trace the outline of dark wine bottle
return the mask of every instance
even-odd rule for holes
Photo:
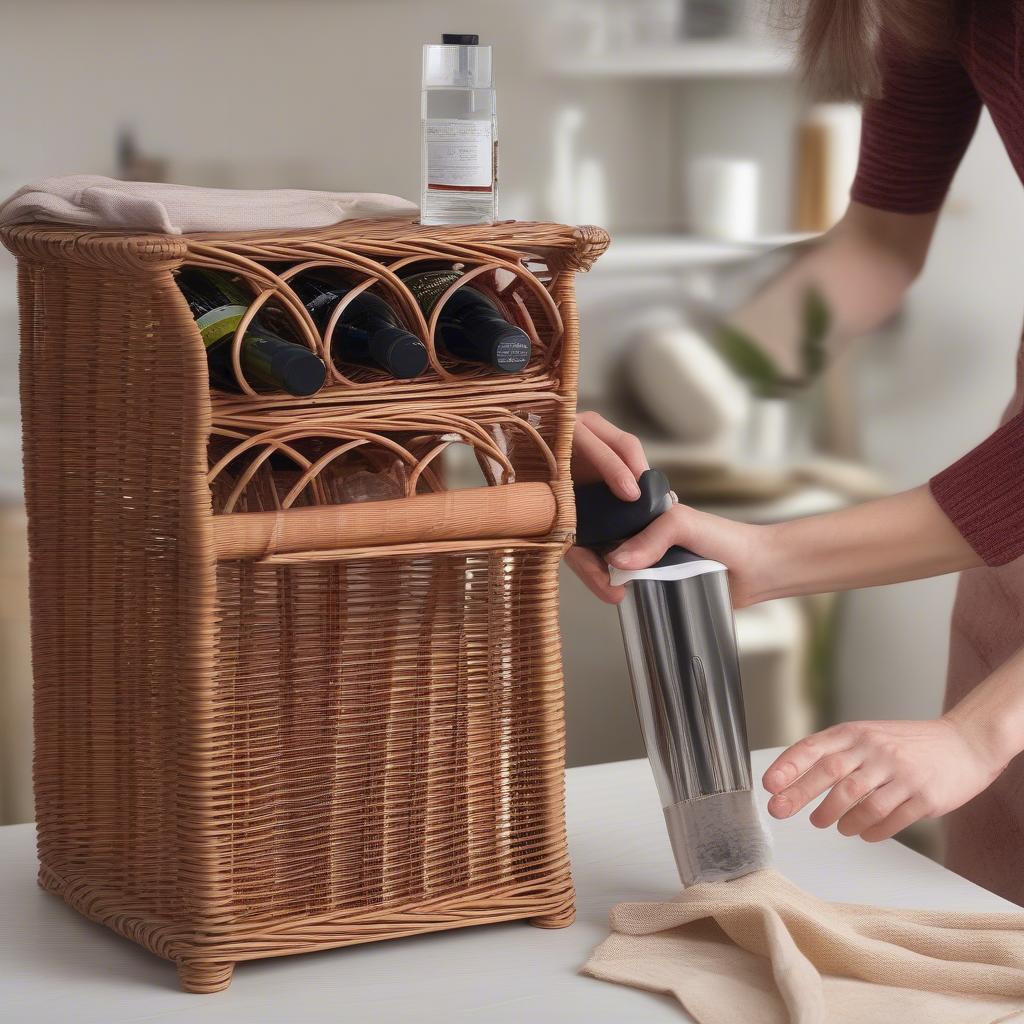
[[[242,390],[234,374],[232,359],[232,340],[251,299],[226,273],[187,266],[178,271],[177,283],[189,306],[206,348],[211,386],[233,391]],[[256,390],[283,391],[295,396],[309,396],[323,387],[326,376],[326,365],[315,353],[305,346],[286,340],[266,328],[257,318],[250,323],[241,343],[241,366],[247,382]]]
[[[437,324],[436,339],[443,348],[458,359],[485,364],[503,372],[517,373],[527,365],[531,356],[531,340],[523,330],[507,321],[495,303],[480,290],[467,285],[456,290],[443,306]],[[458,271],[446,269],[411,272],[402,278],[426,316],[430,316],[442,294],[463,275]]]
[[[428,352],[423,342],[405,328],[396,312],[388,302],[371,290],[365,290],[353,298],[345,307],[332,333],[331,352],[336,362],[359,364],[383,370],[399,380],[417,377],[428,365]],[[314,268],[300,274],[290,282],[293,290],[305,306],[322,336],[338,303],[351,291],[352,285],[340,274],[330,268]]]

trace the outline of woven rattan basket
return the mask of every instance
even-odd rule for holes
[[[573,280],[608,244],[600,229],[517,223],[440,230],[384,220],[297,234],[174,237],[21,226],[2,234],[19,263],[26,496],[29,515],[36,742],[35,778],[41,884],[87,916],[175,962],[184,988],[202,993],[226,988],[239,961],[514,918],[553,928],[572,922],[573,900],[563,817],[563,701],[557,609],[557,567],[574,525],[568,469],[578,364]],[[172,274],[183,262],[228,269],[252,287],[254,312],[269,302],[330,365],[329,385],[314,398],[210,392],[202,341]],[[334,263],[385,291],[430,349],[429,371],[407,383],[339,366],[287,284],[295,267]],[[520,375],[500,377],[447,359],[432,344],[436,316],[425,321],[394,271],[423,260],[456,263],[534,338],[534,358]],[[450,489],[445,459],[456,446],[468,451],[481,469],[480,487]]]

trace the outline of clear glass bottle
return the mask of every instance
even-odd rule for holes
[[[497,219],[497,148],[495,91],[493,85],[491,47],[478,45],[479,36],[444,34],[442,45],[426,44],[423,49],[421,200],[421,222],[430,225],[490,223]]]

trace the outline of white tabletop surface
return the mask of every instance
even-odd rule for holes
[[[655,790],[646,760],[571,769],[568,774],[568,816],[572,862],[578,897],[578,921],[568,929],[547,931],[516,923],[480,927],[324,952],[244,963],[236,969],[232,986],[221,994],[198,996],[179,991],[174,966],[81,917],[36,886],[32,826],[0,828],[0,1013],[10,1024],[74,1024],[279,1022],[376,1024],[380,1022],[558,1022],[562,1024],[638,1021],[686,1022],[689,1018],[668,998],[579,976],[578,970],[592,948],[606,936],[608,908],[621,900],[660,900],[679,889]],[[898,906],[981,911],[1011,909],[1011,905],[893,841],[873,845],[812,828],[803,816],[773,826],[778,868],[797,884],[824,898]],[[770,750],[753,755],[758,775],[772,759]]]

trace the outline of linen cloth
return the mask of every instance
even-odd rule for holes
[[[733,881],[693,885],[669,903],[620,903],[611,912],[612,935],[596,949],[582,971],[593,977],[673,995],[699,1024],[917,1024],[993,1024],[1024,1019],[1024,913],[973,913],[887,909],[822,901],[800,889],[774,870],[763,870]]]
[[[0,205],[0,225],[41,222],[101,228],[119,228],[175,234],[202,231],[238,231],[313,228],[353,219],[417,216],[418,206],[393,195],[374,193],[345,193],[301,190],[242,190],[207,188],[171,184],[123,181],[95,175],[70,175],[41,179],[18,190]]]

